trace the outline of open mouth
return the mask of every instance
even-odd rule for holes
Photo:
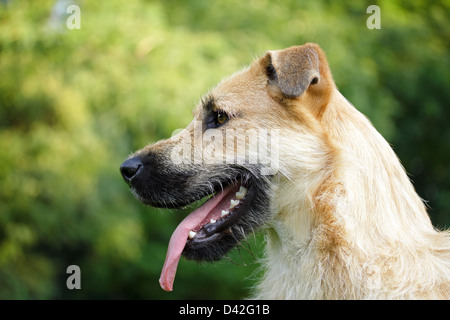
[[[178,264],[182,254],[190,259],[201,260],[218,260],[240,240],[246,231],[244,220],[246,214],[252,205],[255,197],[255,191],[251,183],[244,185],[237,183],[228,186],[217,192],[211,197],[201,206],[188,215],[178,226],[172,235],[169,243],[166,257],[159,282],[162,288],[167,291],[172,291],[175,276]]]
[[[238,217],[236,213],[245,199],[247,192],[247,188],[241,185],[237,191],[238,186],[230,186],[221,192],[213,196],[205,205],[201,207],[200,213],[206,213],[206,216],[199,224],[189,231],[188,238],[189,238],[188,242],[190,247],[199,245],[203,242],[212,240],[220,232],[224,230]],[[207,211],[208,207],[212,207],[211,211]],[[203,214],[198,214],[201,218]]]
[[[132,192],[141,202],[155,207],[172,208],[179,208],[189,205],[195,205],[200,201],[204,201],[202,205],[193,211],[177,226],[170,239],[164,264],[160,278],[160,286],[167,291],[172,291],[178,264],[182,255],[191,260],[204,261],[216,261],[221,259],[233,248],[250,233],[266,223],[270,215],[269,205],[270,183],[270,177],[261,175],[257,167],[250,167],[246,168],[229,166],[221,167],[198,167],[192,166],[185,170],[179,170],[172,166],[164,167],[157,160],[164,162],[159,156],[150,153],[144,156],[136,156],[125,161],[121,167],[121,172],[125,181],[130,187]]]

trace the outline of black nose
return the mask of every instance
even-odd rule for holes
[[[125,182],[129,184],[131,180],[136,174],[143,165],[142,162],[139,157],[134,157],[124,161],[120,167],[120,171],[122,175]]]

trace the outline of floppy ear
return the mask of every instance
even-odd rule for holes
[[[287,98],[295,98],[301,96],[310,86],[318,84],[321,80],[320,66],[321,60],[320,56],[322,53],[318,45],[312,44],[306,44],[304,45],[291,47],[283,50],[273,51],[269,51],[263,59],[265,60],[266,73],[269,80],[269,84],[276,85]]]

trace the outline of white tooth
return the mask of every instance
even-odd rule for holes
[[[189,239],[190,239],[194,238],[197,233],[193,231],[189,231],[189,236],[188,234]]]
[[[212,220],[211,218],[210,223],[215,223],[217,221],[213,219]]]
[[[221,213],[221,217],[223,217],[229,214],[229,211],[222,210]]]
[[[230,203],[230,208],[233,208],[238,205],[240,201],[238,200],[231,200]]]
[[[239,199],[243,199],[245,195],[241,192],[236,192],[236,199],[241,200]]]
[[[239,192],[243,194],[245,196],[247,192],[247,188],[246,188],[242,186],[241,186],[239,190]]]

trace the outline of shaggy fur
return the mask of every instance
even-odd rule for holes
[[[365,117],[352,106],[336,89],[323,53],[317,46],[312,46],[320,56],[322,82],[326,82],[326,88],[319,88],[322,92],[313,97],[304,97],[291,102],[290,108],[300,113],[299,117],[311,122],[307,125],[315,129],[300,135],[290,134],[285,147],[280,147],[286,175],[277,182],[272,209],[275,214],[267,239],[266,273],[256,292],[256,298],[297,299],[395,299],[450,298],[450,238],[448,232],[438,232],[433,228],[423,203],[415,191],[397,157],[389,145]]]
[[[153,205],[167,201],[174,203],[189,198],[189,202],[200,198],[186,195],[199,194],[211,194],[225,183],[221,176],[229,180],[246,178],[250,185],[254,184],[264,203],[238,215],[237,228],[230,227],[228,232],[236,241],[211,242],[211,247],[226,248],[215,255],[191,249],[186,256],[202,260],[217,260],[249,232],[262,224],[266,224],[267,244],[263,261],[264,275],[254,291],[254,298],[272,299],[448,299],[450,292],[450,234],[446,231],[437,231],[432,225],[422,201],[415,191],[393,150],[367,119],[342,96],[335,86],[324,52],[316,44],[307,44],[276,51],[270,51],[246,69],[221,82],[200,104],[194,115],[194,121],[206,121],[210,115],[206,109],[219,109],[229,115],[228,123],[210,130],[222,130],[234,128],[279,130],[278,157],[279,164],[277,174],[270,176],[257,175],[255,168],[244,164],[236,166],[221,164],[214,166],[175,166],[167,160],[161,167],[156,191],[149,185],[154,173],[140,180],[136,173],[128,174],[126,179],[141,201]],[[168,154],[173,147],[183,142],[177,136],[143,149],[132,156],[147,159],[149,154]],[[181,174],[176,183],[165,182],[176,172]],[[209,184],[209,190],[197,186]],[[184,195],[172,200],[172,196],[176,194]],[[186,129],[194,136],[191,125]],[[222,142],[216,140],[218,148]]]

